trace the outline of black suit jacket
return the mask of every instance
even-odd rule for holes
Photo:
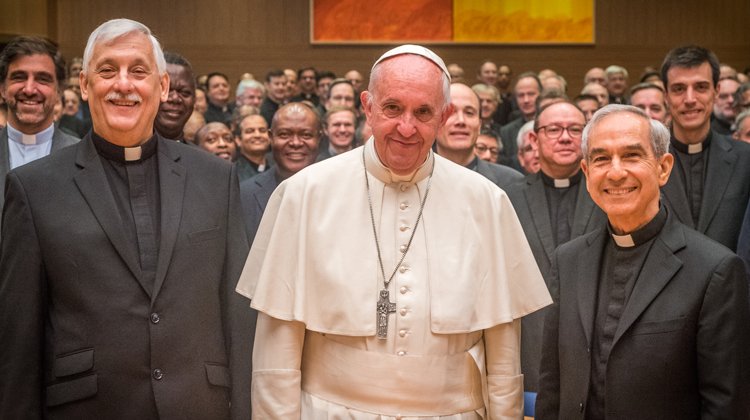
[[[521,167],[518,158],[518,150],[517,135],[521,128],[526,122],[523,117],[518,117],[500,128],[500,135],[503,146],[503,150],[498,159],[498,163],[509,166],[515,169],[520,170]]]
[[[528,175],[520,182],[514,184],[506,191],[516,211],[533,254],[548,287],[550,286],[552,256],[555,250],[553,227],[550,220],[548,204],[541,177],[538,173]],[[522,318],[522,353],[521,358],[524,377],[524,387],[527,392],[536,392],[538,388],[538,373],[541,355],[544,318],[549,306]],[[606,216],[591,199],[585,184],[585,179],[581,179],[578,191],[574,221],[571,231],[571,239],[600,227],[606,220]]]
[[[504,190],[513,184],[518,182],[523,179],[523,175],[519,172],[509,167],[485,161],[481,159],[477,159],[476,172],[486,177],[499,187]]]
[[[229,417],[230,380],[228,351],[230,314],[226,302],[234,288],[247,256],[247,242],[242,230],[238,185],[232,166],[193,147],[158,138],[158,159],[161,212],[160,248],[153,288],[144,286],[136,245],[128,242],[101,160],[88,134],[81,143],[11,171],[7,178],[4,230],[0,247],[0,378],[0,418],[7,419],[220,419]]]
[[[6,176],[10,169],[10,153],[9,151],[7,127],[0,128],[0,209],[2,209],[4,203],[5,181]],[[53,153],[63,148],[74,144],[80,141],[80,139],[67,134],[55,127],[52,138],[51,153]],[[49,174],[50,176],[54,176],[54,174]]]
[[[251,386],[252,356],[254,345],[257,311],[250,307],[250,301],[243,296],[235,293],[232,299],[233,311],[236,321],[231,334],[233,338],[231,351],[233,372],[247,372],[247,375],[238,376],[234,384],[232,396],[233,405],[232,418],[236,420],[249,420],[252,414],[251,407]],[[243,216],[249,243],[252,244],[268,201],[278,184],[276,180],[276,170],[272,168],[240,183],[240,193]]]
[[[748,419],[747,400],[749,396],[747,355],[748,337],[748,289],[741,261],[726,248],[681,224],[671,214],[652,246],[619,322],[607,363],[605,408],[609,419]],[[583,418],[589,387],[597,293],[600,277],[601,259],[609,234],[603,227],[559,247],[554,258],[553,280],[558,286],[553,287],[554,305],[549,309],[544,332],[544,348],[536,413],[537,420]]]
[[[733,140],[716,133],[712,133],[706,172],[703,197],[697,226],[693,223],[688,200],[680,174],[674,170],[666,185],[662,187],[662,201],[682,223],[721,243],[733,251],[737,251],[737,241],[750,194],[750,144]]]

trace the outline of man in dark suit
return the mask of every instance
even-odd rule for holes
[[[674,160],[668,152],[669,132],[662,124],[649,118],[643,111],[633,106],[609,105],[596,113],[584,132],[582,168],[586,175],[586,185],[595,203],[605,211],[610,224],[601,223],[596,230],[559,247],[554,256],[552,293],[556,300],[546,319],[539,393],[536,408],[537,420],[582,418],[587,419],[748,419],[748,347],[750,341],[748,289],[741,260],[726,248],[680,223],[660,201],[659,188],[667,182]]]
[[[90,35],[80,79],[83,96],[91,106],[93,131],[78,144],[8,173],[3,237],[0,246],[0,388],[0,419],[227,419],[230,412],[229,332],[231,319],[227,303],[244,262],[248,246],[242,227],[238,185],[231,165],[201,151],[154,134],[153,124],[160,102],[168,98],[169,80],[160,46],[147,27],[128,19],[116,19],[103,24]]]
[[[165,59],[170,82],[169,92],[167,100],[161,103],[154,124],[155,130],[161,135],[166,138],[186,143],[183,130],[188,120],[194,111],[196,84],[191,64],[182,56],[176,53],[165,52]]]
[[[65,66],[61,55],[53,44],[44,39],[36,37],[17,37],[10,41],[0,55],[0,92],[8,107],[7,126],[0,129],[0,210],[4,202],[5,177],[10,170],[47,155],[62,148],[76,143],[80,140],[65,133],[54,126],[54,105],[61,92],[60,81],[65,80]]]
[[[274,116],[270,133],[272,150],[275,166],[260,174],[244,181],[240,184],[241,200],[246,230],[251,246],[268,201],[279,183],[308,166],[316,162],[322,126],[317,113],[305,103],[293,102],[281,107]],[[249,301],[240,294],[235,295],[242,302],[232,311],[237,320],[232,331],[232,349],[233,371],[252,372],[252,356],[257,316],[257,311],[249,306]],[[233,411],[233,419],[247,419],[251,418],[250,403],[251,380],[249,374],[234,382],[233,404],[238,405]]]
[[[552,255],[557,246],[590,231],[604,219],[603,213],[595,206],[582,182],[583,177],[580,170],[581,150],[581,136],[585,121],[584,113],[569,101],[553,103],[541,108],[535,119],[533,131],[530,138],[538,150],[540,171],[511,186],[507,191],[526,235],[537,263],[549,288],[551,273],[550,269]],[[544,317],[547,308],[525,317],[522,321],[522,367],[526,392],[537,392]]]
[[[675,48],[667,54],[661,69],[662,78],[667,88],[667,100],[672,119],[672,133],[670,151],[675,157],[675,172],[662,189],[665,204],[680,221],[735,251],[743,217],[750,195],[750,144],[734,141],[711,130],[711,116],[719,75],[719,62],[715,55],[707,49],[695,46]]]
[[[513,89],[513,97],[518,106],[519,111],[521,115],[503,126],[500,131],[500,136],[503,143],[503,152],[498,162],[515,168],[519,168],[519,164],[517,158],[517,134],[525,122],[533,120],[537,112],[536,105],[536,101],[542,90],[541,82],[535,73],[531,72],[526,72],[519,75],[514,84]]]
[[[481,113],[479,96],[468,86],[460,83],[453,83],[450,87],[450,98],[455,111],[439,130],[437,140],[437,153],[451,161],[481,174],[503,189],[523,178],[520,173],[508,167],[488,162],[478,158],[474,152],[474,148],[480,133],[481,125]]]

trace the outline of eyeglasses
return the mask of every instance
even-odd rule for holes
[[[563,132],[567,130],[568,133],[571,138],[581,138],[584,127],[583,125],[572,125],[565,127],[555,124],[550,124],[550,125],[539,127],[538,132],[543,130],[548,138],[555,140],[561,137]]]
[[[495,156],[499,155],[499,149],[495,147],[487,147],[486,145],[482,144],[476,144],[475,146],[475,150],[480,153],[484,153],[488,151],[489,151],[491,156]]]

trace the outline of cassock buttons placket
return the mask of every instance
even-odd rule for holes
[[[400,210],[405,211],[407,208],[408,210],[409,204],[406,202],[402,202],[399,206]]]
[[[399,290],[402,295],[407,293],[409,289],[407,289],[409,288],[405,286],[401,286]]]
[[[399,251],[402,253],[405,253],[407,250],[407,246],[404,244],[399,247]]]
[[[158,369],[154,369],[152,373],[152,376],[154,379],[159,381],[162,380],[164,375],[162,370],[157,368]]]
[[[405,317],[407,315],[408,311],[408,309],[406,308],[401,308],[399,312],[399,314],[403,317]]]
[[[400,191],[404,192],[408,190],[409,188],[409,184],[405,183],[402,183],[400,186]]]
[[[160,316],[159,314],[155,312],[150,315],[150,321],[154,324],[158,324],[160,321]]]
[[[410,227],[404,224],[402,224],[399,228],[400,231],[402,232],[406,232],[409,228]]]

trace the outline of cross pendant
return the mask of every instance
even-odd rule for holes
[[[377,333],[376,335],[378,339],[386,339],[388,330],[388,318],[389,314],[396,312],[396,304],[389,301],[389,292],[386,288],[380,291],[380,297],[376,305],[377,325]]]

